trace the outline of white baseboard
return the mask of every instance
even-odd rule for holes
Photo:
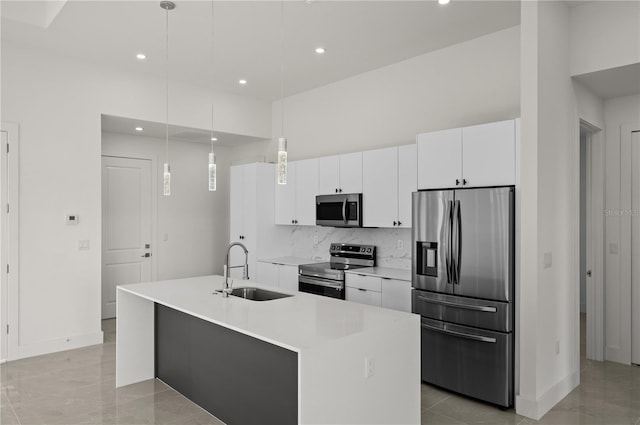
[[[17,356],[8,360],[15,360],[63,351],[99,344],[103,344],[103,331],[93,333],[77,335],[73,336],[26,345],[19,346],[17,350]]]
[[[608,361],[620,363],[630,365],[631,363],[630,353],[624,353],[619,347],[613,346],[607,346],[605,350],[605,360]]]
[[[516,398],[516,413],[538,421],[552,408],[575,388],[579,385],[580,376],[579,371],[575,371],[550,388],[541,396],[535,400],[517,395]]]

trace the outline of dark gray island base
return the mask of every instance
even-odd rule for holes
[[[156,303],[155,308],[155,376],[160,379],[227,424],[298,424],[298,354],[292,351]]]

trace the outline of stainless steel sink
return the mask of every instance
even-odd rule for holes
[[[253,287],[245,287],[241,288],[236,288],[231,290],[230,295],[250,300],[257,301],[264,301],[288,297],[291,297],[292,295],[271,291]]]

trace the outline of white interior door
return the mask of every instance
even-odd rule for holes
[[[640,132],[633,132],[631,139],[632,165],[632,181],[631,185],[632,193],[631,200],[632,204],[631,211],[632,242],[631,251],[631,284],[632,306],[632,319],[631,323],[632,341],[631,363],[640,364]]]
[[[7,171],[8,165],[7,157],[6,153],[8,140],[8,135],[6,131],[0,131],[0,205],[4,205],[7,201],[7,181],[8,175]],[[1,213],[0,220],[0,271],[6,268],[7,261],[7,224],[8,222],[5,208],[0,208]],[[1,302],[0,307],[1,326],[0,329],[4,329],[8,322],[8,284],[6,274],[2,272],[0,295]],[[5,360],[9,357],[7,348],[8,344],[7,336],[7,332],[0,332],[1,337],[0,342],[1,351],[0,352],[0,360]]]
[[[116,316],[116,289],[118,285],[151,281],[153,262],[151,242],[152,232],[151,185],[151,160],[102,156],[102,319]]]

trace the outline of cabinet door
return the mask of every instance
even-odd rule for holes
[[[398,175],[398,148],[394,147],[369,151],[365,151],[362,156],[363,182],[363,227],[393,227],[397,225]]]
[[[244,194],[244,181],[243,166],[232,166],[230,169],[230,230],[229,241],[232,242],[240,241],[240,237],[243,232],[243,216]]]
[[[346,292],[345,297],[347,301],[363,304],[371,305],[381,307],[381,293],[379,292],[357,288],[346,287]]]
[[[462,145],[463,178],[466,182],[465,187],[515,185],[515,120],[508,120],[463,128]]]
[[[411,219],[412,215],[412,193],[417,191],[417,162],[416,153],[417,151],[416,144],[411,144],[398,147],[398,217],[399,227],[412,228],[412,223]]]
[[[315,225],[316,221],[315,213],[316,211],[315,197],[319,192],[319,163],[318,159],[296,161],[296,176],[295,199],[295,219],[298,225]]]
[[[275,224],[284,225],[293,225],[295,217],[295,201],[297,181],[296,168],[296,162],[290,162],[288,165],[288,169],[287,184],[283,185],[277,184],[275,186]]]
[[[256,282],[274,287],[278,287],[278,265],[273,263],[258,261],[257,264],[257,275]]]
[[[407,281],[397,280],[382,278],[381,307],[407,312],[411,312],[411,282]]]
[[[319,158],[319,194],[336,194],[340,183],[340,157],[336,155],[337,156],[332,156]]]
[[[363,189],[362,170],[362,152],[358,152],[354,153],[340,155],[340,184],[339,189],[341,189],[343,193],[362,193]]]
[[[289,265],[279,265],[279,287],[284,290],[290,292],[298,292],[298,267]]]
[[[422,134],[417,135],[418,175],[418,189],[452,188],[456,186],[457,179],[461,188],[462,170],[462,128],[457,128]]]

